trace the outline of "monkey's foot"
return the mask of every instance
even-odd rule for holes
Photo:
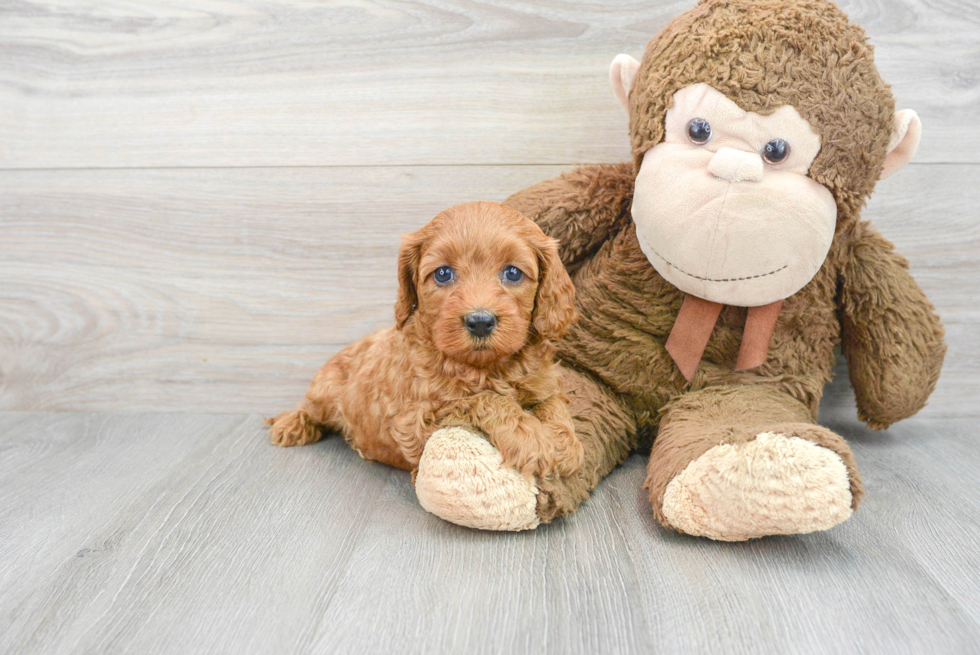
[[[436,431],[428,440],[420,460],[415,482],[418,499],[424,509],[447,521],[467,527],[486,530],[517,531],[536,528],[539,524],[536,508],[537,489],[534,484],[514,469],[503,466],[501,453],[481,436],[459,426]]]
[[[661,509],[665,525],[687,534],[725,541],[739,541],[770,535],[798,534],[828,529],[845,520],[852,514],[852,493],[848,467],[836,452],[803,438],[772,432],[762,432],[750,441],[715,446],[693,461],[667,484]]]

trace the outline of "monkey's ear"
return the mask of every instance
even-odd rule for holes
[[[626,54],[619,54],[614,59],[610,67],[609,74],[614,93],[622,106],[628,111],[629,107],[628,98],[629,93],[633,85],[641,63],[632,57]]]
[[[885,179],[906,165],[913,157],[918,147],[921,135],[921,122],[915,111],[908,109],[896,111],[893,125],[891,138],[888,145],[888,150],[882,171],[879,179]]]
[[[395,308],[396,328],[402,328],[416,308],[418,300],[416,285],[417,272],[421,256],[421,247],[423,240],[419,232],[403,236],[398,261],[398,272],[399,286]]]

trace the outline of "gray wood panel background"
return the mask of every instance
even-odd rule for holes
[[[451,0],[447,1],[341,0],[322,2],[274,0],[83,2],[72,0],[20,0],[5,7],[0,28],[4,64],[0,121],[0,162],[10,168],[190,166],[508,164],[620,161],[626,156],[625,116],[611,98],[605,73],[613,55],[624,51],[638,57],[647,41],[673,17],[694,4],[691,0],[601,0],[591,3]],[[916,107],[928,125],[976,125],[980,59],[976,36],[980,7],[970,0],[850,0],[840,3],[875,38],[880,69],[902,103]],[[977,163],[980,135],[971,129],[931,130],[920,161]]]
[[[370,167],[327,168],[2,171],[0,177],[0,276],[6,283],[0,293],[0,408],[19,410],[180,410],[214,412],[275,412],[297,402],[318,367],[340,347],[392,321],[398,235],[418,228],[444,207],[471,198],[502,200],[508,192],[560,173],[558,166]],[[925,413],[946,416],[979,413],[980,381],[973,374],[979,361],[973,339],[980,315],[975,303],[980,272],[980,232],[974,208],[980,207],[979,165],[914,165],[882,183],[867,212],[911,259],[916,277],[934,300],[947,325],[951,350],[940,386]],[[843,375],[828,398],[835,404],[852,402]]]
[[[0,7],[0,378],[0,410],[44,410],[274,412],[298,399],[313,372],[342,345],[390,321],[398,234],[415,229],[454,201],[501,198],[578,164],[627,159],[626,115],[613,100],[606,77],[607,64],[618,51],[640,56],[646,40],[690,2],[568,4],[504,2],[63,2],[26,0]],[[950,362],[926,416],[980,414],[973,338],[978,323],[976,286],[980,278],[976,209],[980,204],[980,7],[964,0],[867,0],[841,3],[871,33],[883,74],[893,84],[899,104],[920,111],[926,130],[917,163],[881,185],[866,212],[912,261],[913,272],[935,301],[949,328]],[[852,405],[846,381],[838,381],[828,392],[831,405]]]
[[[945,320],[950,350],[937,392],[920,416],[873,435],[857,423],[843,364],[822,405],[822,420],[852,442],[870,494],[854,518],[827,533],[730,545],[672,535],[657,527],[641,488],[645,457],[636,454],[608,478],[577,516],[525,535],[486,534],[446,525],[419,508],[407,474],[362,462],[337,439],[290,451],[268,447],[259,418],[294,404],[322,362],[345,344],[392,321],[398,239],[456,201],[502,198],[576,164],[624,161],[628,157],[627,120],[608,89],[607,65],[619,51],[639,57],[648,38],[695,0],[628,1],[314,0],[20,0],[0,3],[0,625],[0,653],[364,652],[976,652],[980,629],[980,513],[978,428],[980,401],[980,6],[973,0],[842,0],[839,4],[870,32],[883,76],[892,83],[899,105],[919,111],[925,130],[917,161],[879,186],[865,213],[901,249]]]

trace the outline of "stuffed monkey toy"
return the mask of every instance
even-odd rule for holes
[[[489,529],[528,529],[574,512],[601,480],[635,449],[652,449],[645,486],[657,521],[682,533],[730,541],[827,529],[850,517],[865,493],[852,451],[842,437],[816,422],[819,403],[840,346],[847,362],[861,421],[880,430],[920,410],[935,387],[945,352],[942,326],[930,302],[908,272],[908,262],[859,214],[877,182],[909,162],[919,141],[920,123],[914,111],[896,111],[889,87],[879,76],[865,32],[828,0],[704,0],[674,20],[648,44],[641,63],[620,54],[609,71],[614,91],[629,113],[632,163],[584,167],[517,193],[506,201],[561,242],[561,257],[575,284],[579,321],[557,345],[577,435],[585,449],[585,467],[573,476],[528,480],[501,468],[499,454],[477,435],[461,430],[433,435],[420,463],[415,486],[425,509],[456,523]]]

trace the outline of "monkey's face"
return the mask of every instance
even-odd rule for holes
[[[783,106],[767,116],[745,111],[724,95],[706,84],[694,84],[674,93],[672,108],[666,113],[664,141],[645,153],[635,184],[632,214],[641,248],[655,269],[669,282],[685,292],[710,301],[739,306],[759,306],[789,297],[809,282],[822,265],[833,239],[838,210],[830,190],[806,176],[821,147],[820,138],[792,106]]]

